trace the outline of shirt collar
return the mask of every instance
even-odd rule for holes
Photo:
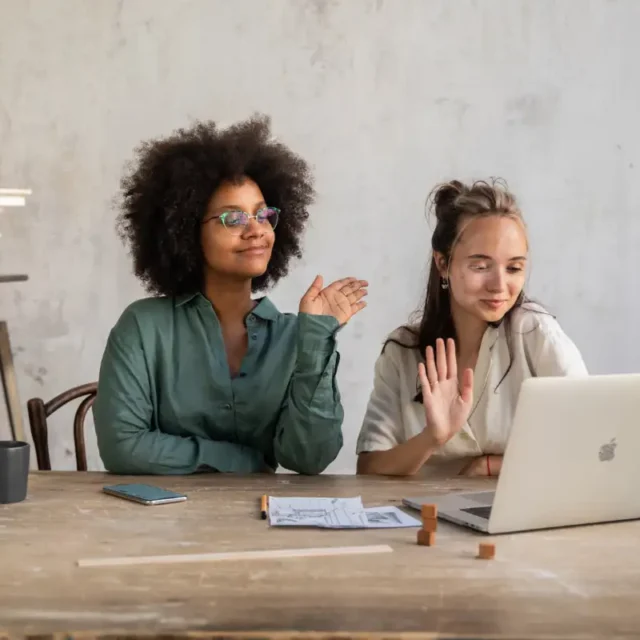
[[[174,303],[176,307],[180,307],[186,304],[191,301],[195,298],[202,295],[198,292],[194,293],[184,294],[176,297]]]
[[[280,314],[278,310],[268,297],[265,296],[256,300],[257,303],[252,312],[256,316],[262,319],[270,321],[276,320]]]
[[[270,300],[268,297],[265,296],[256,300],[256,304],[251,313],[259,318],[270,321],[276,320],[280,313],[274,304]],[[180,307],[196,299],[200,299],[205,300],[204,296],[199,292],[186,294],[175,297],[175,306]]]

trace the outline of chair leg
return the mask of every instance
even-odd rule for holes
[[[9,421],[13,439],[20,441],[25,441],[25,436],[22,419],[20,403],[12,355],[7,324],[5,321],[0,321],[0,371]]]

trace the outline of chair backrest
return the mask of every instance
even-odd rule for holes
[[[73,423],[76,465],[78,471],[87,471],[87,466],[84,427],[85,418],[95,399],[97,391],[97,381],[72,388],[60,394],[46,403],[40,398],[31,398],[27,404],[30,426],[39,470],[51,470],[51,465],[49,451],[47,418],[57,410],[71,401],[82,397],[84,398],[76,411]]]

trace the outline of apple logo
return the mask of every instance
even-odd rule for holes
[[[603,462],[610,461],[614,458],[615,454],[615,449],[617,445],[615,438],[612,438],[610,442],[601,446],[599,453],[599,460]]]

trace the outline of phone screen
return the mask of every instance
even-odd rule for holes
[[[183,501],[188,498],[184,495],[154,486],[143,484],[121,484],[119,485],[112,485],[103,487],[103,491],[109,494],[145,504],[159,504]]]

